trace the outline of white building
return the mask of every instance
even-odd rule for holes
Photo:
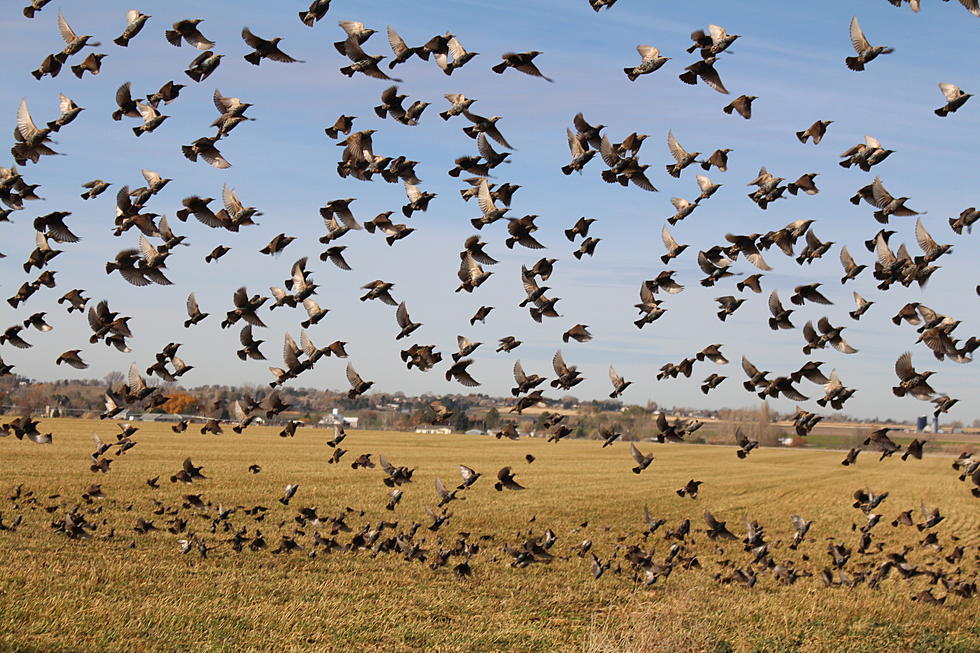
[[[340,425],[346,428],[358,428],[359,417],[347,417],[340,414],[338,409],[334,408],[330,414],[323,417],[318,424],[322,426],[330,427]]]
[[[415,429],[415,433],[434,434],[452,434],[452,429],[447,426],[436,427],[438,426],[420,426]]]

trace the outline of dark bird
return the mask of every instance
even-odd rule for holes
[[[805,130],[796,132],[797,137],[801,143],[807,143],[808,139],[812,141],[814,145],[819,144],[826,132],[828,126],[835,121],[829,120],[818,120]]]
[[[739,448],[736,452],[738,459],[744,459],[750,451],[758,446],[759,442],[754,440],[750,440],[741,430],[740,428],[736,426],[735,435],[736,444]]]
[[[290,501],[299,489],[299,484],[290,484],[285,487],[283,496],[278,499],[279,502],[284,505],[288,505]]]
[[[854,71],[864,71],[865,65],[876,58],[881,54],[889,54],[894,52],[894,48],[882,46],[872,46],[866,38],[855,15],[850,24],[850,36],[851,44],[858,56],[856,57],[848,57],[844,60],[848,68]]]
[[[260,65],[262,59],[267,59],[278,62],[285,63],[304,63],[295,59],[281,51],[278,45],[283,37],[276,37],[271,40],[264,39],[253,34],[248,27],[243,27],[241,34],[243,41],[255,51],[245,55],[243,59],[256,66]]]
[[[298,12],[300,20],[309,27],[313,27],[315,23],[322,19],[327,13],[330,7],[331,0],[314,0],[307,10]]]
[[[501,491],[505,489],[512,490],[524,490],[526,488],[515,481],[514,478],[515,474],[511,472],[511,467],[506,466],[497,471],[497,477],[498,481],[494,484],[494,488],[498,491]]]
[[[696,85],[699,78],[707,85],[718,92],[724,94],[730,93],[725,87],[714,65],[716,62],[716,57],[710,57],[701,61],[698,61],[685,68],[685,72],[679,75],[679,79],[687,84]]]
[[[654,458],[653,454],[642,454],[632,442],[630,446],[631,456],[637,464],[630,470],[635,474],[639,474],[649,466],[653,462]]]
[[[692,480],[692,479],[681,489],[676,490],[677,495],[682,497],[687,496],[692,499],[696,499],[700,485],[704,482]]]
[[[533,62],[536,57],[542,53],[538,51],[531,51],[523,53],[506,53],[501,56],[502,62],[492,67],[493,72],[501,74],[508,68],[512,68],[528,75],[542,78],[549,82],[553,82],[554,80],[543,75]]]
[[[627,381],[622,377],[617,374],[613,366],[609,366],[609,376],[613,387],[613,391],[609,396],[610,398],[615,399],[621,396],[622,394],[632,383],[631,381]]]
[[[752,114],[752,102],[758,97],[754,96],[741,95],[723,108],[723,112],[730,115],[734,112],[746,119],[750,119]]]
[[[866,446],[871,445],[881,451],[881,456],[878,460],[882,460],[886,457],[888,457],[901,450],[901,447],[889,438],[887,432],[893,429],[887,428],[881,428],[873,431],[862,443]]]
[[[737,540],[737,537],[727,529],[726,522],[718,521],[709,510],[705,510],[703,515],[707,528],[706,533],[709,538],[713,540],[718,539]]]
[[[374,383],[373,381],[365,382],[354,369],[351,363],[348,363],[346,373],[347,378],[351,386],[351,390],[347,393],[348,398],[352,400],[368,391]]]
[[[485,324],[485,320],[494,308],[489,306],[481,306],[474,314],[469,321],[472,327],[478,321]]]
[[[130,40],[136,37],[143,28],[146,22],[151,17],[135,9],[131,9],[126,13],[127,24],[122,34],[113,41],[116,45],[123,47],[127,47]]]
[[[893,394],[899,397],[909,395],[921,400],[930,400],[936,393],[928,383],[928,379],[935,373],[930,371],[919,373],[912,367],[911,352],[904,352],[897,360],[895,364],[895,371],[900,381],[899,385],[892,388]]]
[[[177,47],[181,46],[182,40],[187,42],[190,45],[200,50],[209,50],[214,46],[214,42],[209,40],[198,30],[198,26],[204,19],[184,19],[173,24],[172,29],[165,32],[165,36],[168,42]]]
[[[939,87],[947,101],[946,105],[934,111],[937,116],[944,117],[956,111],[965,104],[973,94],[964,93],[958,86],[947,83],[940,83]]]

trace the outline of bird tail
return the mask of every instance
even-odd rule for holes
[[[440,117],[445,121],[449,120],[451,116],[448,111],[444,111],[439,113]]]
[[[807,141],[809,137],[806,133],[805,130],[804,131],[800,131],[796,132],[796,136],[800,142],[805,144]]]
[[[123,47],[128,47],[129,38],[124,36],[120,36],[112,41],[117,45]]]
[[[949,224],[953,231],[959,235],[962,235],[963,225],[959,223],[959,220],[955,218],[949,218]]]
[[[736,452],[737,457],[740,459],[745,459],[747,455],[747,454],[744,450],[740,449]]]
[[[638,76],[637,75],[633,73],[633,68],[624,68],[623,70],[631,82],[636,80]]]
[[[848,57],[844,60],[848,68],[854,71],[858,71],[859,72],[865,69],[864,65],[859,58],[855,57]]]
[[[491,68],[492,71],[498,74],[503,74],[507,67],[506,62],[502,62],[496,65]]]
[[[935,115],[939,116],[940,117],[945,117],[949,114],[949,110],[948,108],[944,106],[944,107],[937,109],[934,111]]]
[[[879,211],[875,211],[873,215],[876,221],[882,224],[888,224],[889,220],[888,216],[883,213],[880,209]]]
[[[567,176],[571,174],[573,170],[573,168],[569,165],[565,165],[567,166],[562,166],[561,169],[562,173]]]
[[[726,114],[731,115],[734,107],[730,104],[728,105],[727,105],[723,108],[723,112]]]
[[[243,56],[243,58],[250,63],[257,66],[261,63],[261,55],[257,52],[253,52]]]
[[[74,65],[70,67],[72,72],[78,79],[82,79],[84,68],[80,65]]]
[[[298,16],[303,23],[309,27],[314,27],[314,15],[310,12],[303,11],[305,12],[298,12]]]

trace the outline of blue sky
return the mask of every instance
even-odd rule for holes
[[[185,383],[265,383],[268,365],[236,359],[237,332],[217,326],[238,285],[264,294],[287,278],[292,261],[309,255],[321,305],[332,312],[309,333],[317,344],[346,339],[354,367],[379,390],[411,393],[464,391],[442,379],[443,365],[426,374],[405,370],[397,353],[412,342],[437,345],[448,360],[458,333],[484,342],[470,371],[490,394],[506,394],[515,358],[529,371],[550,376],[550,358],[557,348],[588,377],[573,393],[583,399],[607,396],[609,363],[633,383],[624,401],[710,407],[753,405],[758,400],[741,389],[740,355],[781,375],[803,364],[801,331],[772,332],[765,326],[767,293],[777,288],[786,303],[795,285],[820,281],[835,306],[805,306],[793,316],[797,326],[826,314],[860,353],[849,357],[830,349],[815,352],[859,393],[845,406],[852,415],[909,418],[928,411],[929,403],[892,397],[894,359],[908,349],[918,369],[936,370],[933,386],[963,400],[949,415],[969,423],[980,413],[967,399],[980,391],[975,366],[936,361],[908,325],[896,328],[889,319],[905,302],[918,301],[963,321],[956,334],[963,339],[979,332],[975,235],[954,236],[945,221],[977,203],[975,150],[980,116],[976,99],[945,120],[931,113],[944,102],[937,83],[954,82],[969,92],[980,88],[971,51],[980,23],[956,3],[928,3],[918,15],[880,0],[822,3],[819,10],[798,3],[658,2],[622,0],[610,11],[594,14],[585,1],[402,3],[335,0],[326,18],[310,30],[298,21],[299,2],[194,3],[180,0],[142,9],[153,16],[126,50],[111,44],[125,24],[126,2],[51,3],[31,21],[10,8],[0,20],[0,48],[9,72],[0,94],[12,128],[18,103],[25,96],[37,124],[56,118],[59,91],[87,109],[56,136],[58,156],[20,170],[44,198],[0,225],[2,289],[8,297],[28,278],[19,267],[33,247],[32,218],[56,210],[73,211],[68,223],[84,239],[52,262],[60,287],[40,290],[20,311],[0,306],[2,328],[36,311],[47,311],[55,331],[26,334],[34,349],[0,348],[0,354],[21,373],[41,379],[100,376],[136,361],[143,368],[167,341],[182,342],[185,361],[196,366]],[[477,153],[460,117],[444,123],[437,115],[451,91],[476,98],[475,113],[503,116],[498,126],[517,151],[496,171],[494,181],[520,183],[511,215],[536,214],[546,252],[505,248],[503,222],[483,229],[488,251],[501,261],[488,282],[471,295],[454,293],[459,251],[479,207],[459,199],[460,182],[445,175],[457,156]],[[389,249],[378,235],[356,232],[343,237],[350,272],[316,261],[324,228],[316,209],[334,198],[357,197],[351,208],[362,221],[406,203],[402,185],[339,179],[334,170],[341,151],[322,131],[341,113],[356,115],[355,129],[375,128],[375,152],[418,159],[422,188],[439,194],[428,210],[407,221],[418,231]],[[955,246],[927,287],[876,291],[868,271],[855,283],[840,286],[839,243],[863,264],[873,262],[861,243],[880,229],[866,204],[854,208],[846,199],[877,174],[894,194],[909,196],[936,240]],[[415,128],[377,119],[372,110],[387,82],[337,72],[346,61],[331,46],[343,36],[336,21],[358,19],[379,32],[365,44],[368,52],[392,56],[383,33],[389,23],[413,46],[450,30],[478,56],[449,78],[431,63],[414,60],[397,68],[401,92],[433,103]],[[763,233],[799,218],[813,218],[815,234],[839,244],[822,260],[803,269],[773,248],[763,287],[724,325],[715,316],[715,296],[737,294],[733,281],[701,289],[696,250],[723,243],[725,233]],[[142,186],[141,167],[175,179],[147,208],[168,215],[175,230],[192,244],[169,259],[170,287],[134,288],[103,268],[119,249],[136,246],[136,234],[111,237],[115,192],[121,185]],[[662,271],[660,228],[672,213],[671,197],[697,197],[693,167],[676,180],[664,174],[669,129],[689,151],[732,147],[728,173],[708,173],[723,188],[671,232],[690,249],[670,264],[686,291],[666,298],[667,315],[640,331],[633,326],[639,283]],[[562,176],[558,168],[568,161],[564,130],[580,110],[591,123],[604,123],[615,142],[633,130],[651,135],[640,152],[659,194],[602,183],[598,156],[581,175]],[[28,74],[46,54],[62,48],[55,21],[59,7],[77,33],[94,33],[108,55],[99,76],[78,80],[69,72],[37,82]],[[85,318],[66,315],[54,300],[73,286],[134,319],[131,355],[88,344]],[[224,182],[264,213],[257,227],[233,234],[173,219],[183,196],[219,196]],[[710,22],[742,35],[717,66],[732,96],[680,83],[690,32]],[[214,89],[256,105],[220,148],[234,167],[218,170],[183,159],[178,147],[212,131]],[[154,133],[134,138],[131,120],[111,121],[115,89],[126,80],[143,96],[170,79],[189,85],[165,111],[171,118]],[[551,282],[562,317],[537,325],[516,304],[522,297],[519,269],[542,255],[560,258]],[[162,32],[178,19],[204,17],[201,28],[226,58],[205,83],[194,84],[182,72],[198,51],[167,44]],[[744,196],[761,165],[787,179],[818,171],[819,195],[790,197],[762,211]],[[394,295],[424,327],[397,343],[394,310],[377,302],[357,302],[361,285],[375,279],[395,282]],[[869,133],[897,152],[869,174],[837,167],[838,155]],[[306,64],[246,64],[239,32],[246,25],[262,37],[283,36],[281,48]],[[691,379],[655,382],[657,368],[693,354],[709,343],[724,343],[731,365],[697,364]],[[855,74],[842,63],[851,53],[847,25],[856,12],[870,41],[897,49]],[[270,328],[257,331],[270,364],[279,365],[283,333],[298,335],[301,310],[263,313]],[[590,235],[602,238],[594,257],[576,261],[561,231],[583,215],[597,218]],[[554,84],[509,70],[502,76],[488,70],[504,51],[542,50],[536,62]],[[634,47],[640,43],[658,46],[671,62],[630,84],[621,69],[639,62]],[[330,358],[299,380],[300,385],[345,389],[344,363]],[[793,135],[819,118],[835,120],[820,146],[801,145]],[[721,108],[740,93],[758,96],[750,121],[723,114]],[[184,299],[192,289],[211,319],[184,331]],[[92,369],[77,372],[53,365],[59,352],[79,346]],[[257,250],[281,231],[298,238],[278,258],[260,256]],[[80,184],[97,177],[113,182],[111,190],[92,202],[79,200]],[[914,218],[895,218],[893,244],[906,242],[915,254]],[[859,323],[849,319],[852,289],[877,302]],[[562,344],[559,335],[575,323],[589,324],[593,342]],[[705,399],[698,381],[714,371],[730,378]],[[513,334],[525,342],[511,354],[494,354],[496,339]],[[233,248],[219,264],[205,266],[202,257],[219,243]],[[482,304],[496,307],[485,325],[468,326],[468,318]],[[822,390],[805,382],[800,389],[815,399]],[[741,259],[735,269],[748,275],[757,271]],[[782,398],[773,407],[793,410]]]

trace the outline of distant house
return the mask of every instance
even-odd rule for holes
[[[434,434],[451,434],[452,430],[450,427],[446,426],[439,427],[435,426],[420,426],[415,429],[415,433]]]
[[[347,417],[340,414],[338,409],[334,408],[330,414],[323,417],[319,422],[319,426],[330,427],[339,425],[348,428],[356,429],[358,427],[359,417]]]

